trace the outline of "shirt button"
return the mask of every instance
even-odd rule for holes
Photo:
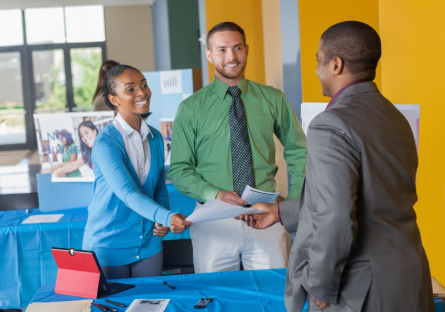
[[[143,237],[144,236],[140,236],[141,240]]]
[[[136,256],[136,258],[139,258],[139,256]]]
[[[142,224],[143,224],[143,222],[139,223]]]

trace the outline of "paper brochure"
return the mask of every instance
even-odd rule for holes
[[[138,299],[133,301],[126,311],[127,312],[163,312],[166,308],[170,300],[171,299]]]
[[[273,203],[276,199],[280,193],[272,192],[267,192],[258,190],[247,185],[243,193],[241,198],[247,201],[249,205],[254,205],[254,204],[263,202],[264,203]]]
[[[205,203],[197,208],[195,210],[186,220],[192,222],[196,223],[217,220],[231,218],[239,216],[240,214],[247,215],[255,214],[261,212],[261,210],[242,207],[234,205],[229,204],[225,202],[215,199],[210,199]]]
[[[57,223],[63,216],[63,214],[48,214],[46,215],[37,215],[31,216],[26,219],[21,223],[23,224],[27,224],[46,223]]]

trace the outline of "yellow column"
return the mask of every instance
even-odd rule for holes
[[[445,49],[445,42],[443,38],[445,1],[391,0],[383,0],[379,2],[380,22],[380,32],[383,44],[382,71],[382,80],[384,95],[395,104],[420,104],[419,165],[417,179],[417,189],[419,200],[415,207],[423,243],[429,260],[432,273],[441,283],[445,283],[445,248],[445,184],[445,102],[444,83],[445,63],[442,54]]]
[[[250,49],[246,73],[246,78],[253,81],[265,84],[264,56],[263,41],[262,11],[261,0],[206,0],[206,14],[207,32],[215,25],[219,23],[228,21],[236,23],[244,29]],[[210,82],[214,80],[214,66],[209,62],[209,74]]]
[[[359,1],[353,0],[343,0],[339,2],[330,0],[299,0],[300,38],[301,51],[302,91],[304,102],[328,102],[329,98],[322,96],[320,83],[315,73],[316,61],[316,53],[318,49],[319,40],[322,34],[326,29],[335,24],[344,21],[353,20],[366,23],[379,32],[379,5],[378,0],[363,0]],[[379,65],[375,81],[381,91],[381,80],[380,65]]]

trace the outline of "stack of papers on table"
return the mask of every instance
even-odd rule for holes
[[[29,305],[26,311],[29,312],[91,312],[91,306],[92,300],[77,300],[79,301],[56,302],[37,302],[29,304]]]
[[[225,202],[215,199],[210,199],[201,206],[196,209],[186,220],[192,222],[196,223],[223,219],[236,217],[241,214],[245,215],[249,215],[261,212],[261,210],[257,209],[246,208],[234,205],[229,204]]]

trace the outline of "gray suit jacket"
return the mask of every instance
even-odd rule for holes
[[[434,311],[429,265],[422,243],[413,206],[417,200],[415,179],[418,162],[415,143],[411,129],[406,119],[387,99],[382,96],[373,82],[364,82],[350,87],[343,92],[331,107],[314,118],[309,127],[307,138],[308,157],[306,168],[306,176],[301,198],[294,201],[280,203],[281,220],[288,232],[297,231],[290,255],[285,294],[285,302],[288,311],[302,311],[308,293],[321,301],[329,303],[339,311],[346,311],[346,305],[353,311],[360,311],[372,283],[376,293],[374,297],[381,312],[412,311]]]

